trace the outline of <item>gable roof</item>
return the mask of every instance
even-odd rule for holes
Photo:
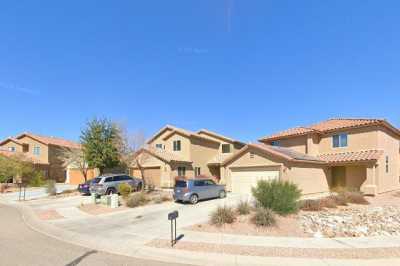
[[[171,125],[167,125],[160,130],[152,137],[145,143],[149,144],[166,131],[171,131],[169,134],[164,137],[164,140],[167,139],[173,135],[173,134],[177,133],[181,135],[185,136],[189,138],[193,137],[201,139],[212,142],[219,143],[218,141],[208,138],[197,133],[192,131],[180,128]]]
[[[26,136],[31,138],[46,145],[52,145],[64,147],[74,149],[80,149],[81,147],[82,146],[78,143],[60,138],[43,136],[25,132],[16,137],[17,141]]]
[[[163,161],[168,163],[175,162],[180,162],[193,163],[190,161],[186,160],[180,156],[176,154],[166,151],[167,150],[151,147],[145,147],[147,148],[143,148],[136,152],[133,156],[134,158],[144,152],[149,154]]]
[[[280,147],[259,143],[252,144],[248,144],[235,154],[226,159],[221,165],[226,165],[230,162],[239,157],[244,153],[251,149],[255,149],[263,153],[275,156],[284,160],[284,161],[295,162],[300,162],[318,164],[325,164],[325,161],[313,156],[307,155],[289,148]]]
[[[260,139],[261,142],[269,141],[298,136],[306,135],[310,133],[325,134],[333,131],[371,126],[382,126],[386,128],[392,132],[400,137],[400,131],[384,119],[374,119],[352,118],[334,118],[315,124],[308,126],[291,128],[268,136],[266,136]]]
[[[10,141],[15,143],[19,145],[23,145],[23,143],[16,139],[12,137],[9,137],[0,142],[0,146],[6,144],[4,143],[10,142]]]
[[[198,131],[197,130],[197,134],[201,135],[203,134],[217,138],[222,140],[225,141],[233,143],[243,144],[244,146],[244,143],[228,137],[222,135],[212,131],[206,129],[202,129]]]

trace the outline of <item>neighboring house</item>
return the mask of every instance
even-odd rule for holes
[[[247,145],[237,153],[223,162],[223,170],[226,184],[229,190],[240,193],[251,193],[251,187],[255,185],[259,179],[276,179],[287,180],[298,184],[304,194],[321,194],[329,192],[333,187],[346,187],[354,189],[359,189],[364,193],[373,195],[394,190],[400,189],[400,180],[399,176],[400,164],[400,131],[385,120],[377,119],[331,119],[309,126],[292,128],[260,139],[260,143]]]
[[[29,159],[34,163],[35,167],[43,171],[46,179],[53,179],[59,182],[65,182],[67,175],[67,168],[63,165],[64,161],[63,154],[66,149],[81,149],[80,145],[77,143],[59,138],[42,136],[29,133],[24,133],[15,137],[10,137],[0,142],[0,150],[3,150],[2,154],[7,156],[16,155],[21,155],[25,158]]]
[[[158,132],[147,142],[147,146],[137,152],[134,156],[135,162],[132,166],[131,175],[138,177],[142,177],[142,170],[147,181],[158,187],[172,187],[176,176],[194,177],[199,176],[212,176],[217,179],[221,179],[221,163],[227,158],[242,148],[244,144],[238,141],[204,129],[197,132],[193,132],[172,126],[167,125]],[[136,164],[139,163],[140,167]]]

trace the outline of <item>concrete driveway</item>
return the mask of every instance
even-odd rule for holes
[[[209,213],[218,206],[228,205],[235,205],[241,198],[237,196],[228,194],[227,198],[202,201],[195,205],[170,202],[128,209],[117,212],[95,216],[82,212],[77,208],[81,202],[90,200],[90,197],[74,197],[52,200],[40,200],[29,203],[32,208],[36,210],[44,210],[48,209],[55,210],[65,218],[47,222],[62,229],[83,235],[88,235],[101,241],[105,239],[113,240],[116,243],[123,243],[136,246],[142,245],[156,238],[165,238],[170,236],[170,223],[167,218],[168,213],[175,210],[179,211],[179,217],[177,221],[178,235],[181,228],[209,220]]]

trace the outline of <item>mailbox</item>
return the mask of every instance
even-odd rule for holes
[[[178,211],[175,211],[168,214],[168,220],[174,220],[178,218],[179,216],[179,215]]]

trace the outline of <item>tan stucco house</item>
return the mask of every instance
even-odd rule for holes
[[[286,180],[296,183],[302,190],[304,195],[322,194],[327,193],[334,187],[346,187],[358,189],[367,194],[373,195],[390,191],[400,189],[400,144],[400,131],[385,120],[377,119],[331,119],[309,126],[292,128],[260,139],[260,143],[247,145],[235,154],[223,161],[221,170],[224,182],[230,191],[240,193],[251,193],[251,187],[255,185],[259,179],[277,179]]]
[[[241,149],[245,144],[235,140],[205,129],[194,132],[168,125],[160,130],[152,137],[147,141],[146,147],[138,151],[134,156],[135,160],[131,170],[131,175],[138,177],[142,177],[143,172],[147,182],[151,183],[157,187],[173,187],[175,178],[179,176],[191,177],[202,176],[211,176],[218,180],[221,178],[221,163],[227,158]]]
[[[28,133],[24,133],[14,137],[10,137],[0,142],[0,154],[7,156],[20,155],[27,160],[32,161],[36,168],[41,169],[47,179],[53,179],[59,182],[63,182],[68,181],[69,170],[73,170],[64,166],[64,161],[62,155],[66,149],[81,149],[80,145],[77,143],[63,139],[54,137],[41,136],[36,134]]]

